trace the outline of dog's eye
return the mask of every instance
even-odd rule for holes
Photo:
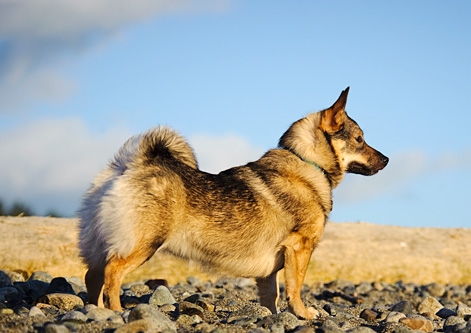
[[[359,143],[362,143],[363,142],[363,138],[361,136],[357,136],[359,137],[356,137],[356,141]]]

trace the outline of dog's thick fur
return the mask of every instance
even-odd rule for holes
[[[255,278],[259,288],[260,302],[275,314],[277,310],[278,291],[277,272],[285,268],[286,293],[289,310],[299,317],[309,319],[317,315],[317,310],[303,306],[300,293],[306,270],[313,251],[321,239],[325,223],[332,208],[331,192],[348,172],[371,176],[386,166],[389,159],[365,143],[361,129],[345,112],[348,87],[330,108],[307,116],[294,123],[281,137],[278,148],[269,151],[257,161],[229,169],[215,175],[199,171],[193,150],[179,134],[167,127],[159,127],[131,138],[125,143],[107,169],[99,174],[84,197],[80,211],[80,254],[88,268],[85,279],[90,303],[103,305],[103,292],[108,307],[114,310],[121,310],[119,291],[125,274],[139,267],[158,250],[198,262],[214,271],[230,275]]]

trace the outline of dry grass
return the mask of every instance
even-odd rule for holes
[[[404,228],[363,223],[329,223],[322,242],[314,254],[306,276],[306,283],[325,282],[340,278],[354,282],[367,281],[377,281],[394,282],[399,280],[424,284],[433,282],[463,284],[471,284],[471,229]],[[9,270],[24,270],[29,273],[39,270],[47,271],[54,276],[78,276],[83,278],[85,268],[78,258],[76,219],[62,219],[35,217],[0,217],[0,233],[2,237],[0,244],[0,269]],[[218,278],[204,273],[196,267],[182,260],[158,254],[140,268],[127,276],[126,281],[143,280],[154,278],[164,278],[173,284],[191,275],[199,277],[204,280]]]

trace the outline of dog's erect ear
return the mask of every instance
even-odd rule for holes
[[[332,134],[342,130],[347,116],[346,117],[345,108],[348,94],[349,90],[348,86],[340,95],[336,102],[329,108],[323,111],[322,112],[321,128],[327,133]]]

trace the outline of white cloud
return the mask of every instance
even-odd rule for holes
[[[11,130],[0,134],[0,155],[2,159],[0,166],[0,198],[10,203],[19,200],[27,203],[38,213],[43,213],[48,209],[52,208],[71,215],[78,206],[80,197],[86,189],[93,178],[94,174],[103,168],[119,147],[130,135],[129,131],[125,129],[112,129],[102,133],[93,133],[80,119],[72,118],[63,119],[46,119],[15,128]]]
[[[394,193],[402,189],[414,180],[444,171],[448,172],[463,169],[471,170],[471,150],[463,152],[444,152],[435,157],[431,157],[420,151],[409,151],[391,156],[390,161],[387,167],[376,175],[370,177],[366,177],[357,175],[347,175],[344,180],[335,191],[335,200],[339,202],[347,202],[352,203],[370,199],[380,195]]]
[[[102,1],[86,0],[81,1],[49,0],[42,1],[28,0],[5,0],[0,2],[0,98],[0,112],[9,111],[38,98],[44,100],[55,100],[72,91],[70,81],[50,71],[56,70],[63,60],[72,55],[79,55],[92,46],[105,41],[126,27],[137,22],[147,20],[166,13],[188,13],[225,10],[227,6],[227,1],[215,0],[198,1],[184,0],[137,0],[133,1],[121,0],[106,0]],[[41,87],[59,86],[63,82],[67,83],[66,88],[59,91],[52,89],[41,89]]]
[[[76,83],[72,80],[49,70],[40,70],[27,75],[21,75],[21,78],[12,82],[4,81],[0,83],[0,112],[16,110],[27,104],[27,101],[36,100],[52,100],[56,101],[65,99],[68,96],[76,89]]]
[[[200,169],[212,173],[216,173],[234,166],[242,165],[260,158],[264,152],[262,148],[255,147],[246,140],[236,135],[213,136],[205,134],[200,134],[192,137],[190,142],[196,153],[199,163]]]
[[[427,168],[427,156],[419,151],[408,151],[394,156],[390,156],[390,161],[386,168],[381,171],[377,174],[373,176],[367,177],[359,175],[347,174],[344,180],[335,191],[335,200],[339,202],[358,202],[372,198],[378,195],[390,192],[402,187],[412,179],[417,176]]]
[[[433,161],[433,165],[435,165],[437,169],[441,170],[458,169],[462,169],[471,170],[471,149],[458,154],[456,153],[447,152],[440,155],[437,159]]]
[[[158,15],[169,13],[189,13],[211,11],[221,11],[227,8],[228,2],[219,0],[194,1],[190,0],[136,0],[131,2],[126,0],[104,0],[100,1],[88,0],[77,1],[53,0],[38,1],[34,0],[7,0],[1,2],[0,21],[0,36],[8,38],[32,39],[37,40],[43,39],[64,41],[71,38],[77,40],[94,34],[112,32],[134,22],[149,19]]]

